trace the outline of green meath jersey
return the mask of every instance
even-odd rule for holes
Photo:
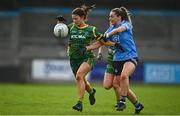
[[[113,61],[114,51],[114,47],[110,46],[109,48],[108,46],[108,55],[107,60],[106,73],[113,74],[114,74]]]
[[[114,52],[114,47],[110,46],[109,48],[108,46],[108,57],[107,58],[108,64],[112,64],[113,60]]]
[[[84,57],[93,58],[94,56],[93,52],[92,51],[88,51],[84,54],[86,54],[86,56],[80,56],[77,51],[81,48],[90,45],[91,41],[95,40],[93,39],[100,40],[103,35],[97,31],[96,27],[87,25],[88,26],[86,26],[82,28],[78,27],[73,23],[72,23],[68,25],[70,38],[69,40],[68,49],[68,53],[67,51],[68,55],[72,58],[76,58],[74,59]]]

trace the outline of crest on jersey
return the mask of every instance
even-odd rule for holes
[[[113,35],[112,38],[113,42],[119,42],[119,35]]]

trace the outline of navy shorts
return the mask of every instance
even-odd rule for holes
[[[124,61],[113,61],[114,74],[117,75],[121,75],[121,73],[123,69],[124,64],[127,62],[131,62],[136,66],[137,66],[138,60],[138,58],[131,58],[133,59],[129,59]]]

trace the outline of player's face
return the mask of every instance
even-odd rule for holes
[[[80,17],[79,15],[74,15],[73,13],[72,17],[73,23],[76,23],[74,24],[78,26],[81,25],[84,21],[84,17]]]
[[[116,15],[115,12],[110,12],[109,18],[110,24],[114,25],[118,24],[121,19],[121,17]]]

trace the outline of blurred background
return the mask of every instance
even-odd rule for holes
[[[139,55],[139,64],[132,78],[132,82],[149,83],[161,83],[180,84],[180,9],[180,0],[102,0],[104,1],[98,0],[0,0],[0,82],[3,83],[10,83],[8,82],[19,83],[53,82],[70,82],[75,81],[69,66],[69,61],[66,52],[68,38],[58,39],[53,36],[53,29],[56,22],[55,17],[60,14],[61,14],[67,19],[69,24],[71,21],[71,11],[75,8],[83,4],[89,5],[96,4],[96,8],[89,15],[88,24],[96,26],[103,34],[109,26],[108,21],[108,16],[111,9],[117,7],[125,6],[131,12],[135,39]],[[101,61],[96,61],[96,64],[92,72],[87,76],[90,81],[102,82],[106,65],[107,50],[104,46],[103,51],[103,55],[104,59]],[[98,54],[96,50],[94,54]]]

